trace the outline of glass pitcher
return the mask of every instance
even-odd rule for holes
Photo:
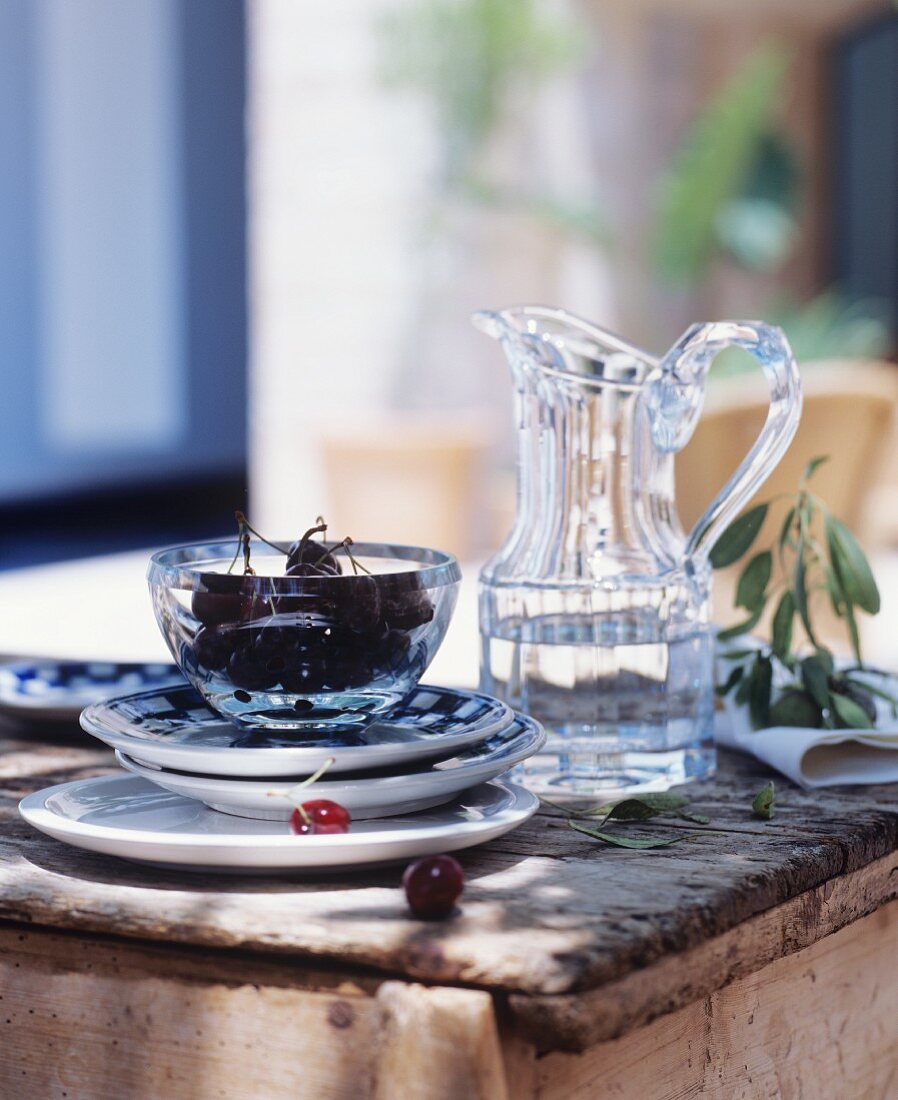
[[[481,687],[544,723],[550,735],[544,752],[527,763],[527,784],[547,792],[616,793],[658,790],[713,775],[714,635],[709,619],[711,572],[708,556],[717,538],[767,478],[791,442],[800,416],[801,392],[797,368],[782,331],[756,322],[722,322],[693,326],[660,361],[590,323],[556,308],[523,307],[475,314],[474,324],[500,341],[511,364],[519,445],[516,521],[509,537],[480,573]],[[707,373],[717,353],[733,345],[749,351],[763,367],[771,392],[766,423],[754,447],[690,533],[683,533],[674,498],[674,454],[687,443],[701,414]]]

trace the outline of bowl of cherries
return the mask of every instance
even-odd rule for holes
[[[156,619],[175,661],[209,706],[227,720],[256,730],[300,730],[331,725],[366,724],[404,697],[418,682],[443,640],[455,605],[462,573],[453,555],[426,548],[327,540],[327,527],[321,519],[294,542],[263,539],[239,512],[236,539],[174,547],[152,555],[147,575]]]

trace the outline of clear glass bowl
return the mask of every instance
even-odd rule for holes
[[[209,706],[226,719],[251,728],[300,730],[323,725],[366,722],[403,698],[418,682],[443,640],[455,605],[461,574],[456,558],[447,553],[423,548],[359,542],[352,547],[353,558],[369,572],[354,573],[349,560],[339,551],[342,575],[285,577],[286,558],[258,540],[251,540],[251,562],[256,575],[242,575],[242,556],[228,573],[238,547],[236,539],[170,548],[152,556],[147,575],[156,619],[175,661]],[[286,553],[290,543],[274,543]]]

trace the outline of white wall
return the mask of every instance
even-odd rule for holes
[[[430,144],[422,110],[406,97],[383,87],[378,74],[378,18],[390,6],[382,0],[250,0],[248,7],[249,53],[248,119],[250,226],[250,489],[255,522],[279,536],[297,531],[327,505],[314,437],[317,426],[338,424],[342,411],[364,411],[385,403],[398,364],[414,290],[414,247],[422,196],[430,161]]]

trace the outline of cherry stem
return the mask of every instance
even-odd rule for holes
[[[302,562],[305,549],[312,536],[317,533],[326,533],[327,526],[322,517],[318,516],[316,525],[308,529],[301,538],[298,550],[298,560]]]
[[[343,544],[339,542],[334,544],[332,548],[326,548],[324,552],[312,565],[316,567],[327,558],[332,555],[333,551],[338,549]]]
[[[293,803],[308,824],[309,820],[302,806],[301,802],[297,800],[300,793],[321,778],[321,777],[335,762],[336,757],[332,756],[327,758],[318,770],[299,784],[289,789],[283,796]],[[276,795],[279,792],[269,792]]]
[[[240,553],[242,543],[243,525],[244,520],[240,511],[234,513],[238,524],[238,538],[237,545],[234,556],[227,571],[229,575],[232,573],[235,564]]]
[[[361,569],[366,575],[373,576],[372,572],[364,566],[361,562],[357,560],[351,552],[350,547],[355,544],[348,535],[341,543],[352,565],[354,573],[357,574]]]
[[[238,521],[242,521],[243,526],[254,535],[262,542],[274,549],[280,553],[287,555],[289,552],[283,549],[266,538],[256,529],[251,525],[242,512],[237,512]]]

